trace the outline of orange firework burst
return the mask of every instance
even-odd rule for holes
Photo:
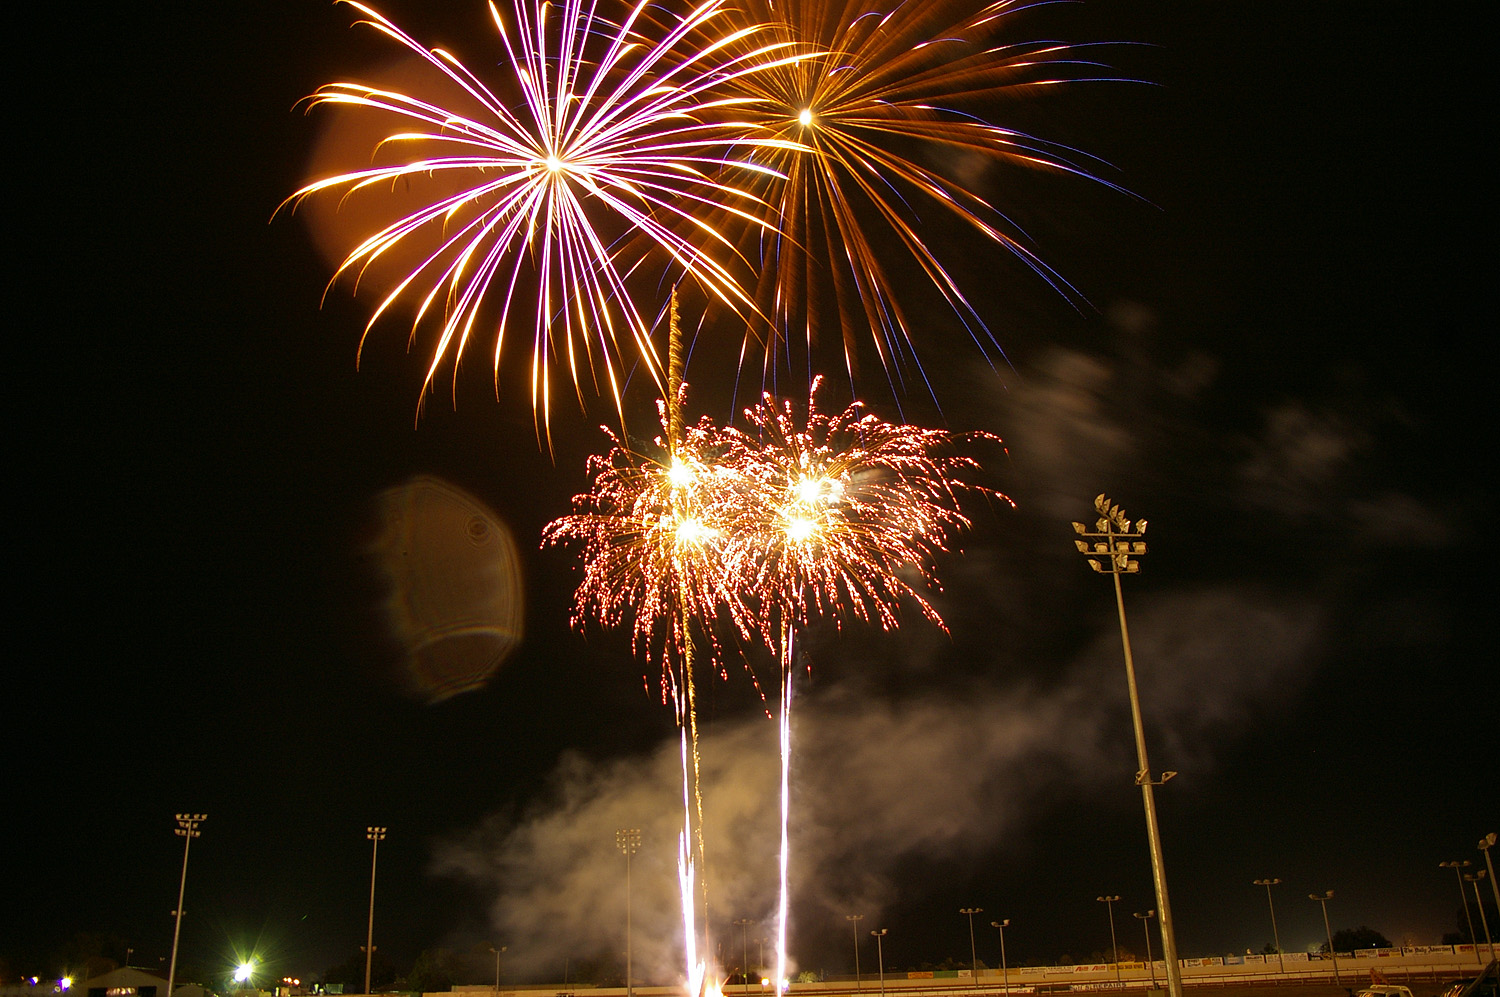
[[[779,37],[815,46],[818,54],[730,81],[731,87],[755,98],[748,106],[767,134],[784,139],[787,144],[752,155],[784,178],[755,187],[769,207],[766,227],[756,232],[762,259],[757,301],[772,323],[764,358],[769,368],[785,337],[801,326],[811,348],[819,333],[820,299],[828,293],[837,313],[845,362],[853,373],[866,328],[887,371],[915,359],[911,324],[892,286],[892,269],[900,257],[883,249],[901,245],[988,354],[998,349],[979,314],[922,230],[921,214],[931,207],[949,213],[989,242],[1004,247],[1067,298],[1078,294],[1030,248],[1023,234],[975,189],[978,171],[1000,162],[1091,177],[1076,152],[976,117],[975,101],[1089,78],[1097,64],[1080,59],[1078,47],[1054,42],[1002,43],[996,39],[1016,13],[1035,5],[1032,0],[999,0],[986,4],[948,0],[804,0],[792,3],[752,0],[745,10],[774,25]]]
[[[803,421],[789,405],[767,397],[746,411],[750,431],[716,425],[705,417],[675,447],[659,438],[660,458],[631,452],[611,433],[615,445],[606,457],[590,457],[591,491],[575,498],[575,512],[548,525],[545,542],[580,542],[582,574],[575,598],[574,624],[631,625],[639,649],[662,637],[666,659],[687,640],[686,618],[697,619],[710,639],[713,620],[731,620],[741,635],[780,653],[786,629],[823,617],[858,619],[888,628],[898,625],[903,600],[911,600],[926,619],[941,626],[942,619],[926,595],[938,587],[933,562],[952,536],[970,524],[958,505],[963,493],[999,494],[964,480],[979,464],[956,450],[954,434],[882,420],[855,403],[835,416],[817,411],[815,380]],[[969,439],[996,440],[982,432]]]
[[[724,234],[698,220],[710,207],[742,219],[761,219],[750,196],[724,178],[766,171],[765,165],[728,158],[731,140],[756,148],[781,146],[784,139],[758,137],[730,110],[746,99],[715,88],[797,57],[785,40],[758,44],[759,28],[726,26],[723,0],[682,0],[671,14],[653,0],[637,0],[612,21],[583,0],[536,4],[515,0],[510,24],[492,2],[489,9],[504,46],[506,72],[494,90],[445,50],[425,48],[374,9],[346,0],[367,18],[363,21],[425,60],[449,86],[461,87],[469,114],[389,89],[351,82],[330,83],[308,99],[310,104],[356,105],[403,119],[416,127],[388,136],[376,150],[398,150],[397,161],[318,180],[292,195],[291,203],[327,189],[352,191],[421,177],[454,176],[458,187],[372,234],[349,254],[334,276],[361,274],[399,245],[426,239],[413,266],[376,307],[369,326],[407,294],[416,299],[413,337],[429,314],[438,324],[426,387],[444,362],[458,363],[473,339],[492,323],[497,376],[505,334],[531,335],[533,409],[547,421],[552,364],[562,364],[575,387],[602,377],[619,408],[622,374],[639,358],[658,383],[662,366],[650,341],[650,323],[627,290],[627,276],[652,254],[734,308],[754,310],[725,263],[734,253]],[[481,304],[493,296],[497,314],[480,319]]]
[[[582,575],[575,597],[573,624],[580,628],[592,620],[607,627],[630,626],[636,651],[652,657],[655,640],[662,638],[663,680],[675,701],[685,683],[669,667],[692,637],[686,632],[690,619],[699,621],[703,635],[712,641],[712,621],[734,604],[737,581],[732,575],[733,541],[740,517],[736,504],[743,491],[740,471],[723,430],[706,419],[682,432],[682,441],[670,443],[668,406],[659,402],[663,432],[652,455],[631,449],[613,430],[603,427],[613,444],[608,453],[587,458],[592,490],[574,498],[574,513],[551,522],[543,532],[544,543],[579,542]]]
[[[928,621],[943,627],[943,620],[925,594],[940,588],[934,562],[953,536],[971,524],[960,510],[960,498],[965,492],[1005,497],[964,479],[979,469],[978,462],[954,449],[960,440],[948,432],[885,421],[855,402],[836,415],[821,413],[815,404],[820,378],[811,386],[805,419],[799,420],[790,403],[778,403],[769,396],[745,412],[752,432],[725,431],[741,444],[736,480],[743,495],[735,508],[745,510],[736,526],[732,572],[753,610],[754,630],[775,651],[789,629],[815,618],[856,618],[888,629],[898,626],[902,601],[912,601]],[[973,433],[963,439],[1000,442],[990,434]]]

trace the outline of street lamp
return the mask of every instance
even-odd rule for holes
[[[961,914],[967,915],[968,919],[971,944],[971,967],[976,988],[979,984],[979,976],[977,968],[977,955],[975,944],[973,921],[973,916],[978,913],[982,913],[982,909],[976,907],[966,908],[959,909]]]
[[[1329,952],[1332,959],[1336,982],[1336,986],[1341,986],[1341,979],[1338,966],[1337,955],[1333,942],[1326,906],[1328,900],[1333,897],[1334,893],[1331,889],[1322,894],[1309,894],[1309,899],[1320,903],[1325,924],[1325,930]]]
[[[367,838],[372,844],[372,860],[370,884],[369,916],[367,926],[366,962],[364,984],[364,993],[368,995],[371,991],[371,974],[373,954],[373,918],[378,843],[386,837],[387,827],[367,826]]]
[[[1006,950],[1004,936],[1004,929],[1011,924],[1010,919],[1005,919],[1001,921],[992,921],[991,926],[999,930],[1002,961],[1003,986],[1005,994],[1009,995],[1008,980],[1008,965],[1006,957]]]
[[[1490,858],[1489,849],[1497,843],[1497,834],[1492,832],[1480,840],[1478,846],[1484,856],[1497,909],[1500,910],[1500,881],[1497,881],[1493,865]]]
[[[1076,521],[1072,525],[1079,538],[1074,543],[1095,571],[1112,575],[1115,590],[1138,759],[1134,782],[1141,787],[1151,856],[1153,877],[1162,933],[1162,944],[1170,997],[1183,997],[1182,984],[1153,791],[1155,786],[1165,783],[1177,773],[1164,771],[1159,780],[1152,780],[1145,741],[1120,580],[1121,573],[1138,573],[1140,557],[1148,550],[1142,538],[1147,525],[1145,520],[1131,521],[1125,518],[1123,511],[1100,494],[1094,504],[1099,516],[1092,531]]]
[[[877,938],[877,954],[880,978],[880,989],[881,997],[884,997],[885,992],[883,966],[883,938],[888,933],[888,929],[883,928],[870,931],[871,935]]]
[[[176,964],[185,890],[185,881],[191,841],[202,833],[196,829],[206,818],[206,814],[196,813],[179,813],[174,816],[178,825],[173,834],[184,838],[184,856],[180,882],[178,904],[174,912],[175,919],[173,940],[166,997],[171,997],[174,988]]]
[[[508,950],[508,946],[501,946],[497,948],[491,945],[490,950],[495,956],[495,984],[494,988],[497,995],[500,989],[500,958],[501,954]]]
[[[1273,938],[1279,959],[1281,973],[1285,975],[1284,955],[1279,940],[1279,934],[1276,923],[1270,887],[1281,883],[1280,878],[1269,878],[1253,880],[1253,885],[1264,886],[1266,890],[1273,931]]]
[[[1121,899],[1118,895],[1096,896],[1096,901],[1106,903],[1108,908],[1111,937],[1111,960],[1114,965],[1117,982],[1117,987],[1123,987],[1120,970],[1113,912],[1113,903]]]
[[[752,919],[744,918],[734,920],[733,924],[742,928],[742,962],[741,966],[742,978],[742,991],[748,994],[749,986],[747,929]]]
[[[616,847],[625,855],[627,877],[626,920],[627,966],[626,983],[627,997],[633,997],[633,964],[631,920],[631,858],[641,847],[641,830],[637,828],[623,828],[616,831]]]
[[[849,922],[850,920],[853,931],[854,943],[854,961],[856,973],[856,990],[861,989],[859,963],[859,951],[858,946],[859,936],[858,921],[863,920],[863,915],[859,914],[844,915]]]
[[[1487,922],[1487,918],[1480,898],[1478,882],[1486,878],[1486,870],[1480,870],[1475,874],[1464,874],[1463,879],[1472,884],[1476,900],[1476,905],[1481,915],[1482,924],[1486,937],[1487,946],[1490,951],[1492,962],[1495,958],[1495,952],[1494,945]],[[1477,937],[1475,943],[1477,953]]]
[[[1467,895],[1463,888],[1463,876],[1462,869],[1470,867],[1472,863],[1468,860],[1457,860],[1438,863],[1440,868],[1452,868],[1455,874],[1468,927],[1469,937],[1474,946],[1477,961],[1482,965],[1482,959],[1479,954],[1477,939],[1473,927],[1472,918],[1467,901]]]
[[[1152,957],[1149,927],[1149,920],[1156,916],[1155,910],[1149,910],[1143,913],[1137,912],[1132,916],[1142,921],[1146,946],[1147,962],[1151,977],[1152,989],[1156,989],[1156,980],[1154,972],[1154,961]]]

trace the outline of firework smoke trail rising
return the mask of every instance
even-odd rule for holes
[[[659,386],[664,378],[647,319],[635,303],[626,277],[650,257],[663,256],[685,277],[737,312],[755,311],[727,264],[739,255],[725,235],[699,218],[712,208],[723,217],[759,225],[766,214],[738,181],[769,169],[730,151],[785,144],[736,118],[743,99],[714,89],[802,56],[788,40],[759,45],[760,26],[728,26],[723,0],[684,0],[682,16],[665,15],[652,0],[637,0],[618,24],[578,0],[536,6],[520,0],[511,4],[518,30],[510,31],[493,1],[488,7],[505,51],[503,86],[493,90],[449,52],[426,48],[375,10],[354,0],[344,0],[365,16],[363,21],[437,69],[440,84],[458,87],[469,114],[400,92],[350,81],[327,84],[306,100],[309,108],[324,104],[361,108],[414,123],[415,129],[391,134],[376,146],[377,165],[313,181],[287,199],[287,205],[335,188],[348,197],[371,188],[449,178],[457,191],[444,192],[362,241],[339,265],[329,286],[348,273],[357,283],[378,266],[394,286],[376,306],[361,339],[361,350],[379,318],[409,295],[414,299],[413,341],[431,314],[441,311],[423,390],[424,399],[445,362],[456,368],[477,332],[483,303],[496,297],[494,360],[497,384],[506,331],[530,326],[532,406],[542,427],[548,423],[555,357],[581,398],[584,381],[604,382],[618,411],[623,411],[623,373],[638,361]],[[398,245],[416,253],[415,267],[396,259]],[[641,239],[619,244],[617,231],[635,232]]]

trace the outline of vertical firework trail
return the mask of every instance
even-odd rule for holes
[[[790,856],[789,837],[790,762],[791,754],[790,723],[793,677],[793,631],[789,625],[787,632],[785,657],[782,662],[782,692],[778,715],[780,758],[780,789],[779,870],[776,955],[777,962],[775,984],[778,997],[783,993],[787,983],[786,940],[789,909],[788,873]]]

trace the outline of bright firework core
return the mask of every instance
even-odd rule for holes
[[[813,113],[810,108],[805,108],[799,112],[797,119],[799,124],[804,127],[812,125],[813,120]]]

